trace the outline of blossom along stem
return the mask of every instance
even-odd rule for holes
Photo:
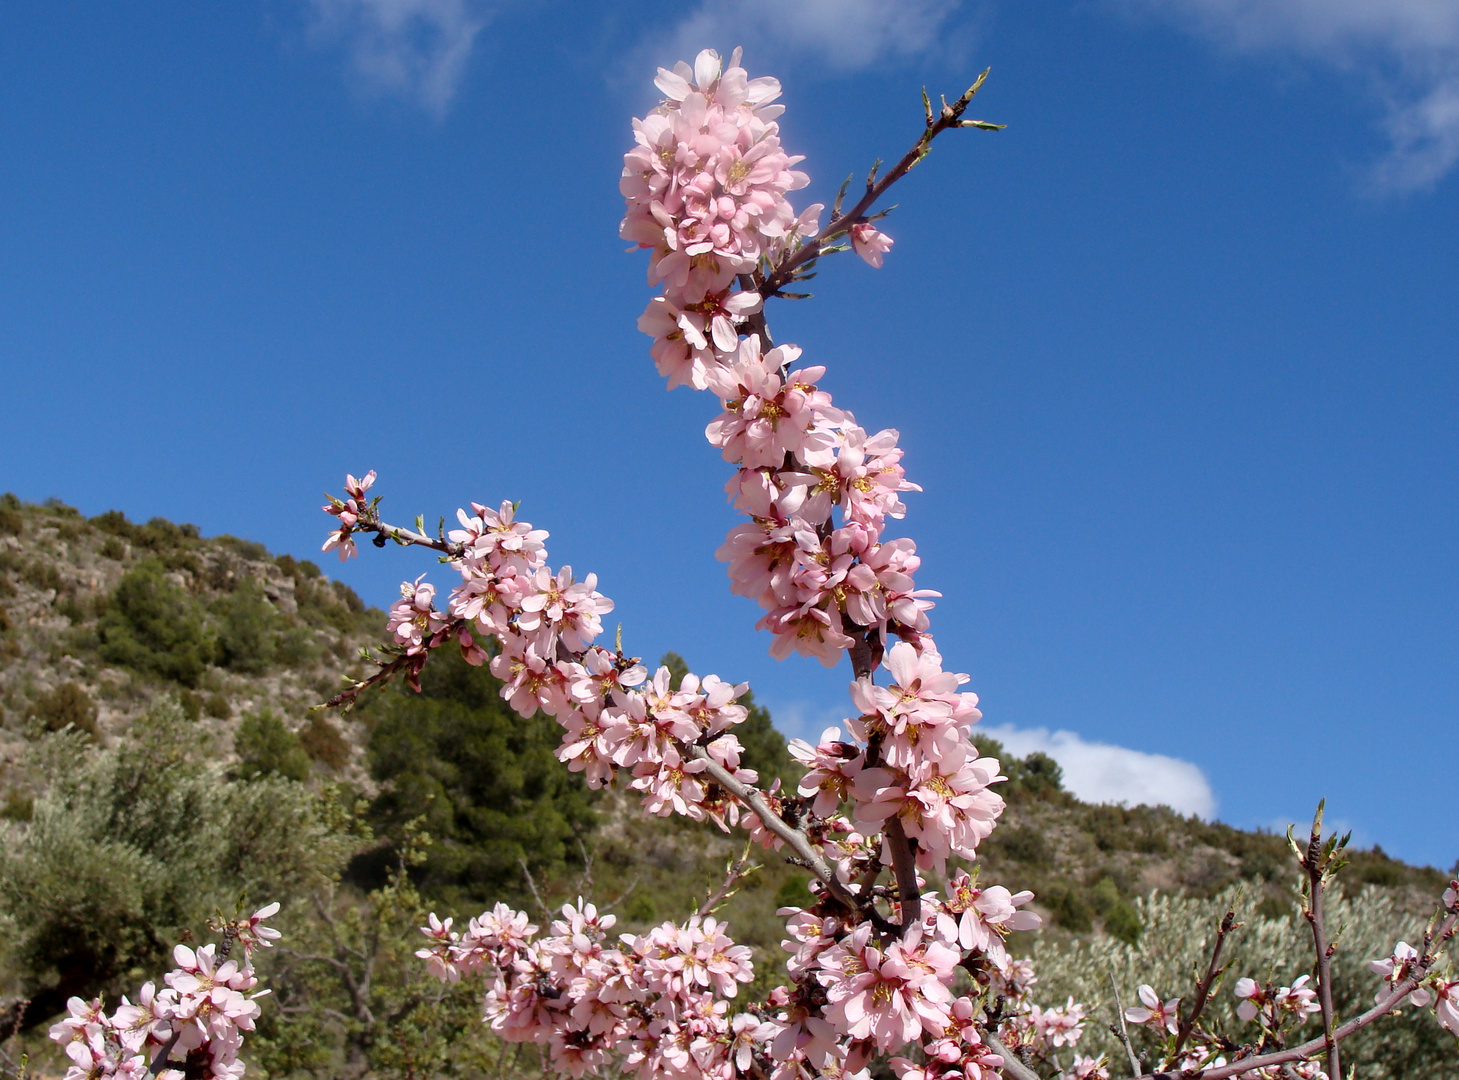
[[[1412,970],[1412,974],[1395,985],[1394,989],[1364,1013],[1334,1028],[1331,1033],[1332,1043],[1338,1042],[1392,1011],[1421,986],[1438,958],[1436,947],[1452,938],[1459,927],[1459,913],[1450,913],[1440,926],[1429,947]],[[1328,1034],[1324,1034],[1294,1047],[1257,1056],[1238,1059],[1227,1065],[1183,1071],[1180,1075],[1201,1080],[1224,1080],[1231,1077],[1240,1077],[1259,1069],[1287,1064],[1313,1057],[1325,1051],[1329,1044]],[[1169,1073],[1140,1075],[1136,1080],[1160,1080]]]
[[[1220,957],[1227,937],[1242,924],[1236,922],[1234,907],[1226,912],[1217,928],[1217,937],[1205,975],[1197,985],[1194,999],[1190,1011],[1180,1024],[1174,1042],[1166,1060],[1167,1067],[1174,1065],[1200,1016],[1211,998],[1212,987],[1224,970],[1220,965]]]

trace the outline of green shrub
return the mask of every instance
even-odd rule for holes
[[[275,661],[281,621],[275,609],[265,596],[259,582],[248,577],[221,605],[218,635],[218,659],[221,664],[233,670],[249,674],[261,674],[270,668]]]
[[[42,791],[24,828],[0,822],[0,943],[8,975],[31,1002],[28,1012],[38,1022],[64,1009],[67,997],[136,990],[138,969],[152,973],[165,967],[166,954],[181,932],[202,936],[207,919],[216,912],[235,913],[241,900],[279,899],[288,911],[293,897],[327,883],[355,844],[332,821],[344,819],[301,785],[276,777],[229,783],[212,753],[172,702],[157,705],[111,748],[97,752],[72,732],[49,735],[31,748],[31,768]]]
[[[14,501],[18,504],[12,506],[8,501],[0,503],[0,535],[21,536],[25,522],[17,500]],[[8,494],[8,498],[14,498]]]
[[[1049,866],[1053,860],[1053,851],[1043,835],[1037,828],[1025,825],[1013,827],[1004,827],[995,831],[988,843],[996,854],[1035,867]]]
[[[311,774],[310,760],[298,735],[289,730],[282,720],[270,710],[264,709],[244,716],[235,735],[235,751],[241,760],[237,771],[241,778],[250,780],[270,776],[278,776],[295,781],[303,781]]]
[[[73,682],[67,682],[33,701],[27,716],[42,725],[46,731],[55,732],[70,727],[94,739],[98,734],[96,706],[82,687]]]
[[[99,554],[105,558],[120,562],[126,558],[127,554],[126,544],[116,536],[106,536],[99,548]]]
[[[193,687],[215,653],[215,645],[196,603],[165,575],[162,563],[150,558],[138,563],[122,578],[100,618],[97,630],[102,659],[156,675]]]
[[[1143,928],[1137,910],[1127,901],[1119,899],[1105,914],[1103,920],[1105,931],[1116,939],[1130,945],[1137,944]]]
[[[267,549],[263,544],[224,534],[215,538],[216,542],[245,560],[256,561],[269,561],[269,555]]]
[[[207,696],[203,702],[203,711],[207,716],[219,719],[227,719],[231,717],[232,713],[231,707],[226,696],[216,692]]]
[[[1083,895],[1080,888],[1066,881],[1055,881],[1038,899],[1049,911],[1054,922],[1076,933],[1086,933],[1091,930],[1093,913],[1090,905]]]
[[[407,825],[421,819],[434,841],[417,873],[424,892],[460,904],[525,897],[523,861],[537,874],[551,874],[578,859],[577,840],[593,831],[597,821],[580,774],[569,773],[553,754],[561,731],[553,720],[540,714],[524,720],[499,697],[500,683],[484,668],[469,667],[455,651],[442,650],[423,671],[420,695],[398,682],[361,707],[361,714],[372,726],[368,750],[371,772],[383,787],[370,812],[375,829],[398,843]],[[368,880],[380,871],[363,863],[354,869],[359,879]]]
[[[298,736],[303,749],[312,760],[337,770],[348,763],[350,751],[349,744],[336,726],[321,713],[314,712]]]
[[[38,589],[59,591],[62,585],[60,575],[55,565],[38,559],[28,563],[23,572],[23,579]]]
[[[8,632],[12,627],[9,615],[8,609],[0,606],[0,634]]]

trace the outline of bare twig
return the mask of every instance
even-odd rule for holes
[[[1330,1077],[1341,1078],[1340,1050],[1334,1037],[1335,1018],[1331,981],[1331,958],[1336,946],[1329,941],[1325,925],[1325,887],[1333,871],[1342,865],[1336,856],[1346,841],[1338,841],[1335,835],[1325,845],[1321,834],[1325,803],[1324,799],[1318,805],[1305,851],[1300,854],[1300,862],[1308,877],[1309,903],[1305,912],[1312,931],[1318,979],[1317,989],[1323,1024],[1326,1053],[1326,1071]]]
[[[183,1026],[179,1025],[165,1045],[161,1048],[149,1067],[148,1072],[150,1076],[157,1076],[163,1069],[168,1067],[171,1053],[176,1046],[183,1033]]]
[[[745,869],[750,860],[751,842],[747,841],[745,848],[739,857],[728,864],[724,881],[717,890],[708,896],[696,913],[701,917],[711,915],[718,905],[731,895],[734,887],[739,881],[755,868]]]
[[[525,859],[519,857],[518,862],[523,872],[532,895],[545,920],[551,921],[552,915],[541,895]]]
[[[1166,1061],[1167,1068],[1173,1066],[1212,994],[1212,987],[1224,970],[1219,963],[1222,950],[1227,937],[1240,925],[1235,919],[1234,906],[1224,915],[1218,928],[1216,940],[1205,976],[1198,982],[1194,999],[1189,1014],[1179,1025],[1174,1043]]]
[[[833,219],[820,235],[780,260],[757,286],[761,296],[767,299],[775,295],[781,288],[795,279],[797,270],[818,258],[830,243],[847,232],[851,226],[861,220],[888,189],[929,154],[933,140],[944,131],[956,127],[978,127],[987,130],[999,130],[1001,126],[978,121],[963,121],[962,115],[985,80],[989,72],[985,70],[961,97],[951,104],[944,102],[940,113],[935,115],[924,94],[927,107],[926,129],[914,144],[892,169],[873,182],[869,181],[864,195],[848,210]]]
[[[1120,1039],[1126,1051],[1132,1070],[1132,1076],[1139,1077],[1142,1072],[1142,1066],[1134,1050],[1129,1034],[1123,1007],[1118,988],[1113,972],[1108,975],[1114,997],[1116,1016],[1118,1023],[1118,1029],[1110,1028]]]

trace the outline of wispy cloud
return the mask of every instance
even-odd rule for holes
[[[1372,173],[1373,185],[1382,190],[1403,191],[1430,188],[1459,162],[1459,4],[1452,0],[1125,0],[1129,6],[1156,11],[1238,51],[1291,52],[1363,78],[1383,104],[1390,150]]]
[[[917,56],[940,46],[949,31],[952,19],[962,6],[961,0],[704,0],[676,26],[667,39],[655,44],[655,58],[661,65],[692,58],[702,48],[714,47],[725,53],[740,44],[754,53],[757,64],[810,57],[832,69],[843,71],[862,70],[880,62]]]
[[[457,90],[478,35],[489,20],[486,6],[478,0],[307,0],[313,19],[311,34],[317,42],[342,46],[348,57],[353,82],[360,91],[373,96],[395,96],[414,102],[438,118],[444,115]]]
[[[1051,756],[1063,769],[1065,788],[1085,802],[1166,805],[1182,813],[1211,818],[1218,804],[1206,776],[1196,765],[1180,759],[1097,742],[1089,742],[1071,731],[1050,731],[1045,728],[1021,729],[1009,726],[981,729],[1004,744],[1010,753],[1021,758],[1038,750]]]

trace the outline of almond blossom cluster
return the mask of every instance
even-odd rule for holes
[[[435,975],[450,982],[478,972],[490,982],[485,1004],[486,1020],[505,1041],[542,1043],[555,1069],[578,1078],[589,1072],[670,1078],[729,1078],[749,1068],[751,1054],[773,1034],[772,1026],[751,1012],[730,1013],[728,1002],[753,975],[749,949],[734,944],[715,917],[694,915],[682,927],[668,922],[642,935],[621,934],[615,943],[608,936],[617,919],[580,900],[563,907],[548,936],[537,937],[538,927],[503,904],[471,920],[464,934],[452,930],[452,921],[433,917],[424,931],[430,944],[417,952]]]
[[[250,958],[257,948],[270,947],[280,934],[261,923],[278,912],[279,904],[272,903],[245,919],[224,926],[224,948],[209,944],[196,949],[180,944],[173,949],[175,968],[163,977],[164,989],[149,981],[142,987],[135,1003],[124,995],[119,1006],[108,1015],[101,997],[87,1001],[75,996],[68,1001],[69,1016],[50,1028],[49,1036],[62,1045],[71,1064],[63,1080],[142,1080],[150,1074],[162,1080],[184,1080],[184,1076],[242,1077],[246,1067],[239,1058],[244,1032],[252,1031],[261,1010],[257,1000],[270,992],[260,989]],[[234,943],[242,947],[242,960],[227,955]]]

